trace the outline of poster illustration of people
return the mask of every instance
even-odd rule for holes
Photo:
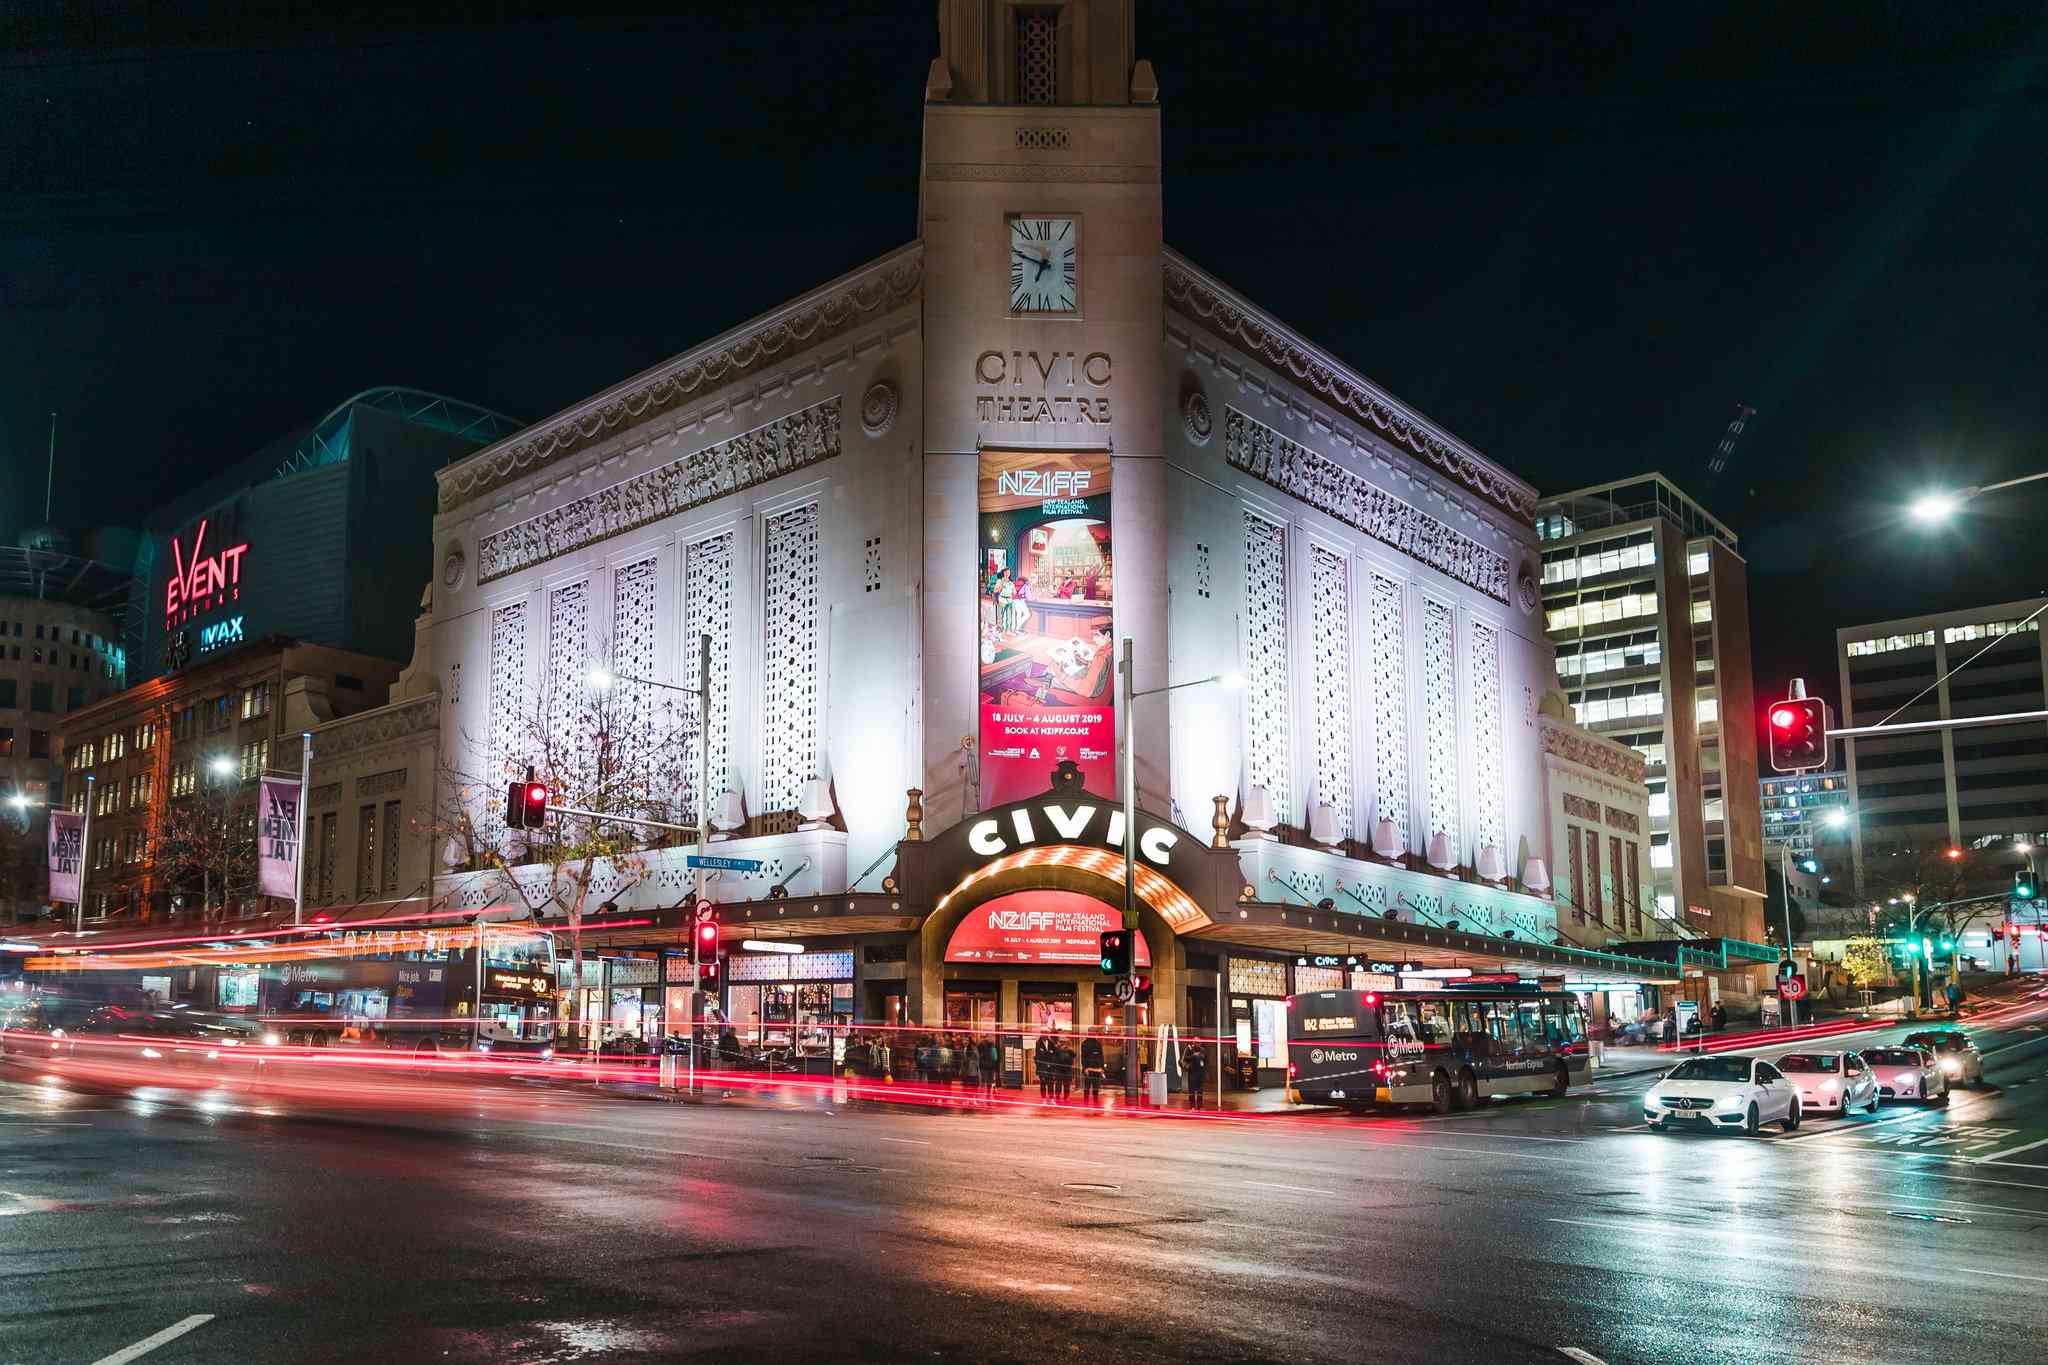
[[[984,809],[1046,791],[1053,768],[1064,759],[1077,763],[1087,790],[1105,798],[1116,795],[1114,700],[1113,577],[1110,501],[1111,462],[1107,453],[983,451],[979,467],[978,591],[981,793]]]

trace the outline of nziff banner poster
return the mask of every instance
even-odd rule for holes
[[[48,822],[48,852],[49,896],[52,901],[78,902],[80,897],[80,881],[83,859],[83,838],[84,814],[52,810]]]
[[[297,779],[264,777],[259,786],[258,842],[259,894],[292,899],[296,894],[296,874],[300,796]]]
[[[979,758],[982,806],[991,807],[1045,792],[1060,761],[1075,762],[1089,791],[1109,799],[1116,795],[1112,544],[1110,502],[1111,462],[1108,453],[983,451],[979,463],[977,581],[979,688]]]

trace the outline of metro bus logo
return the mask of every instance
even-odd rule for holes
[[[170,539],[175,566],[166,590],[166,624],[173,627],[197,614],[239,599],[239,580],[241,563],[248,546],[246,542],[218,551],[209,557],[203,554],[208,521],[202,519],[195,534],[189,559],[183,554],[178,537]]]

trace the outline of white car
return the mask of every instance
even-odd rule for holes
[[[1779,1122],[1786,1133],[1798,1129],[1803,1112],[1798,1088],[1770,1063],[1749,1056],[1695,1056],[1679,1063],[1648,1091],[1641,1103],[1645,1124],[1653,1132],[1665,1132],[1677,1127],[1709,1131],[1734,1130],[1754,1135],[1764,1123]]]
[[[1880,1101],[1878,1081],[1868,1064],[1856,1052],[1806,1052],[1785,1054],[1773,1064],[1799,1092],[1802,1108],[1805,1112],[1832,1113],[1845,1117],[1860,1111],[1875,1113]]]
[[[1920,1048],[1897,1046],[1867,1049],[1861,1054],[1876,1076],[1882,1099],[1912,1099],[1945,1107],[1949,1101],[1950,1089],[1948,1080],[1930,1053]]]

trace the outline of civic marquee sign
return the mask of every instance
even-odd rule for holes
[[[1121,926],[1121,913],[1096,898],[1073,892],[1051,889],[1011,892],[971,909],[954,930],[946,946],[944,961],[955,963],[1093,965],[1099,961],[1101,933]],[[1138,967],[1151,966],[1149,945],[1141,932],[1135,943]]]

